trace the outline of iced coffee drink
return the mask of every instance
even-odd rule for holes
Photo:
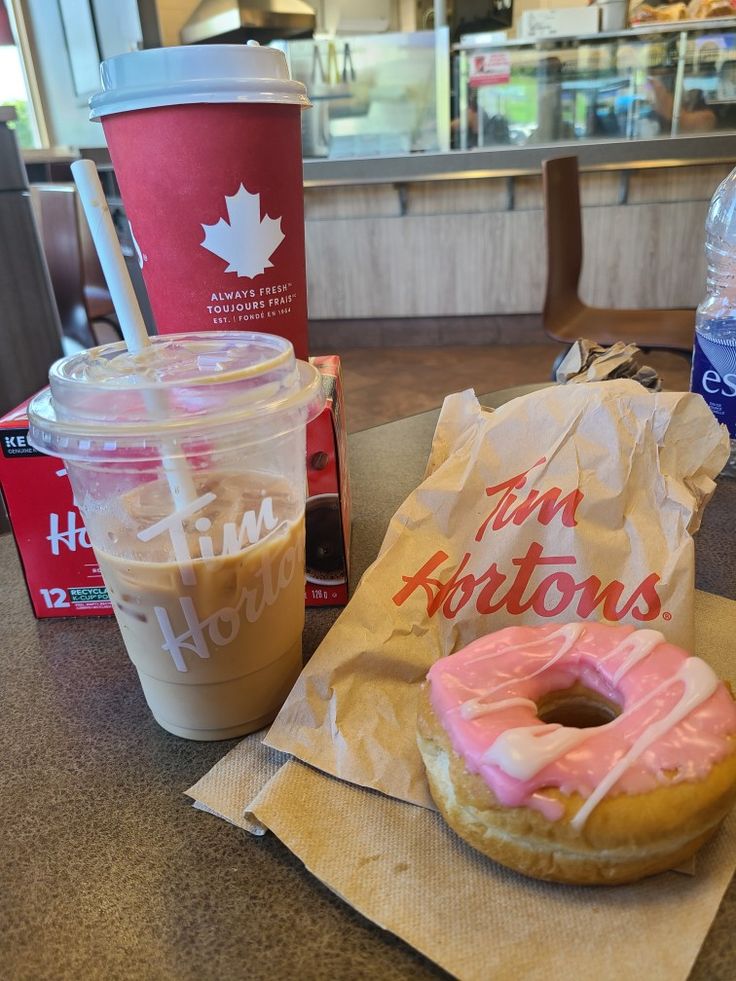
[[[146,699],[158,723],[175,734],[196,739],[228,738],[261,728],[274,717],[301,669],[301,637],[304,621],[305,554],[304,549],[305,422],[321,406],[319,379],[309,366],[294,361],[289,343],[276,337],[241,333],[156,339],[147,355],[132,357],[113,344],[102,364],[94,351],[66,359],[53,368],[51,393],[35,401],[32,411],[36,446],[63,451],[76,497],[90,535],[129,656],[137,668]],[[157,396],[144,395],[145,382],[134,382],[135,375],[150,380]],[[145,420],[154,405],[158,418]]]
[[[239,474],[214,474],[197,480],[198,507],[185,517],[171,518],[168,485],[158,479],[124,495],[120,503],[126,519],[112,519],[106,536],[118,555],[99,545],[96,554],[127,649],[137,669],[152,713],[165,728],[173,729],[172,717],[186,694],[184,674],[197,676],[200,661],[207,660],[207,685],[191,699],[189,725],[177,728],[180,734],[196,738],[196,731],[217,731],[221,738],[243,733],[245,711],[249,730],[259,728],[271,721],[301,669],[301,637],[304,621],[304,519],[278,520],[288,496],[278,484],[265,488],[265,497],[251,489],[263,485],[263,480]],[[179,559],[172,561],[166,556],[178,535]]]

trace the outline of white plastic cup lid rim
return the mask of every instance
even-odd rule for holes
[[[305,108],[311,106],[303,83],[291,79],[285,55],[280,49],[249,45],[211,45],[162,48],[126,53],[102,62],[100,69],[102,90],[90,98],[90,119],[97,120],[116,113],[175,105],[210,103],[259,103],[293,105]]]

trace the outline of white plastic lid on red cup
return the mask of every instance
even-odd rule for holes
[[[205,103],[264,103],[310,107],[305,85],[291,79],[284,51],[249,42],[245,45],[202,45],[157,48],[126,53],[102,62],[100,68],[102,90],[90,98],[90,119],[95,120],[116,113],[166,106]]]

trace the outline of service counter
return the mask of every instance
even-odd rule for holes
[[[736,164],[736,133],[639,140],[611,140],[361,158],[308,160],[304,164],[306,229],[310,319],[343,321],[340,338],[346,343],[372,344],[370,319],[446,318],[476,316],[496,319],[495,337],[510,342],[525,340],[538,322],[537,316],[542,307],[545,267],[541,162],[548,156],[576,153],[580,162],[585,254],[581,293],[588,302],[604,306],[694,306],[701,300],[705,280],[704,219],[714,189]],[[128,232],[106,150],[82,151],[96,159],[122,236]],[[478,341],[477,325],[459,319],[442,342]],[[28,168],[44,169],[37,157]],[[400,322],[393,333],[401,343]],[[417,343],[415,324],[411,343]]]
[[[627,141],[543,145],[366,159],[305,161],[305,189],[310,317],[318,319],[445,317],[463,315],[500,316],[540,312],[545,280],[544,226],[541,163],[546,157],[576,153],[580,161],[585,253],[582,293],[587,302],[604,306],[696,306],[704,286],[704,219],[713,190],[736,164],[736,134]],[[507,322],[508,331],[517,332],[523,319]]]

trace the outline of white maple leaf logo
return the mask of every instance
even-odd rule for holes
[[[200,245],[227,262],[226,273],[235,273],[240,277],[254,278],[272,266],[271,257],[285,237],[281,229],[282,218],[272,218],[266,215],[261,220],[260,207],[260,194],[250,194],[242,184],[234,195],[225,197],[228,221],[222,218],[214,225],[201,224],[206,236]]]

